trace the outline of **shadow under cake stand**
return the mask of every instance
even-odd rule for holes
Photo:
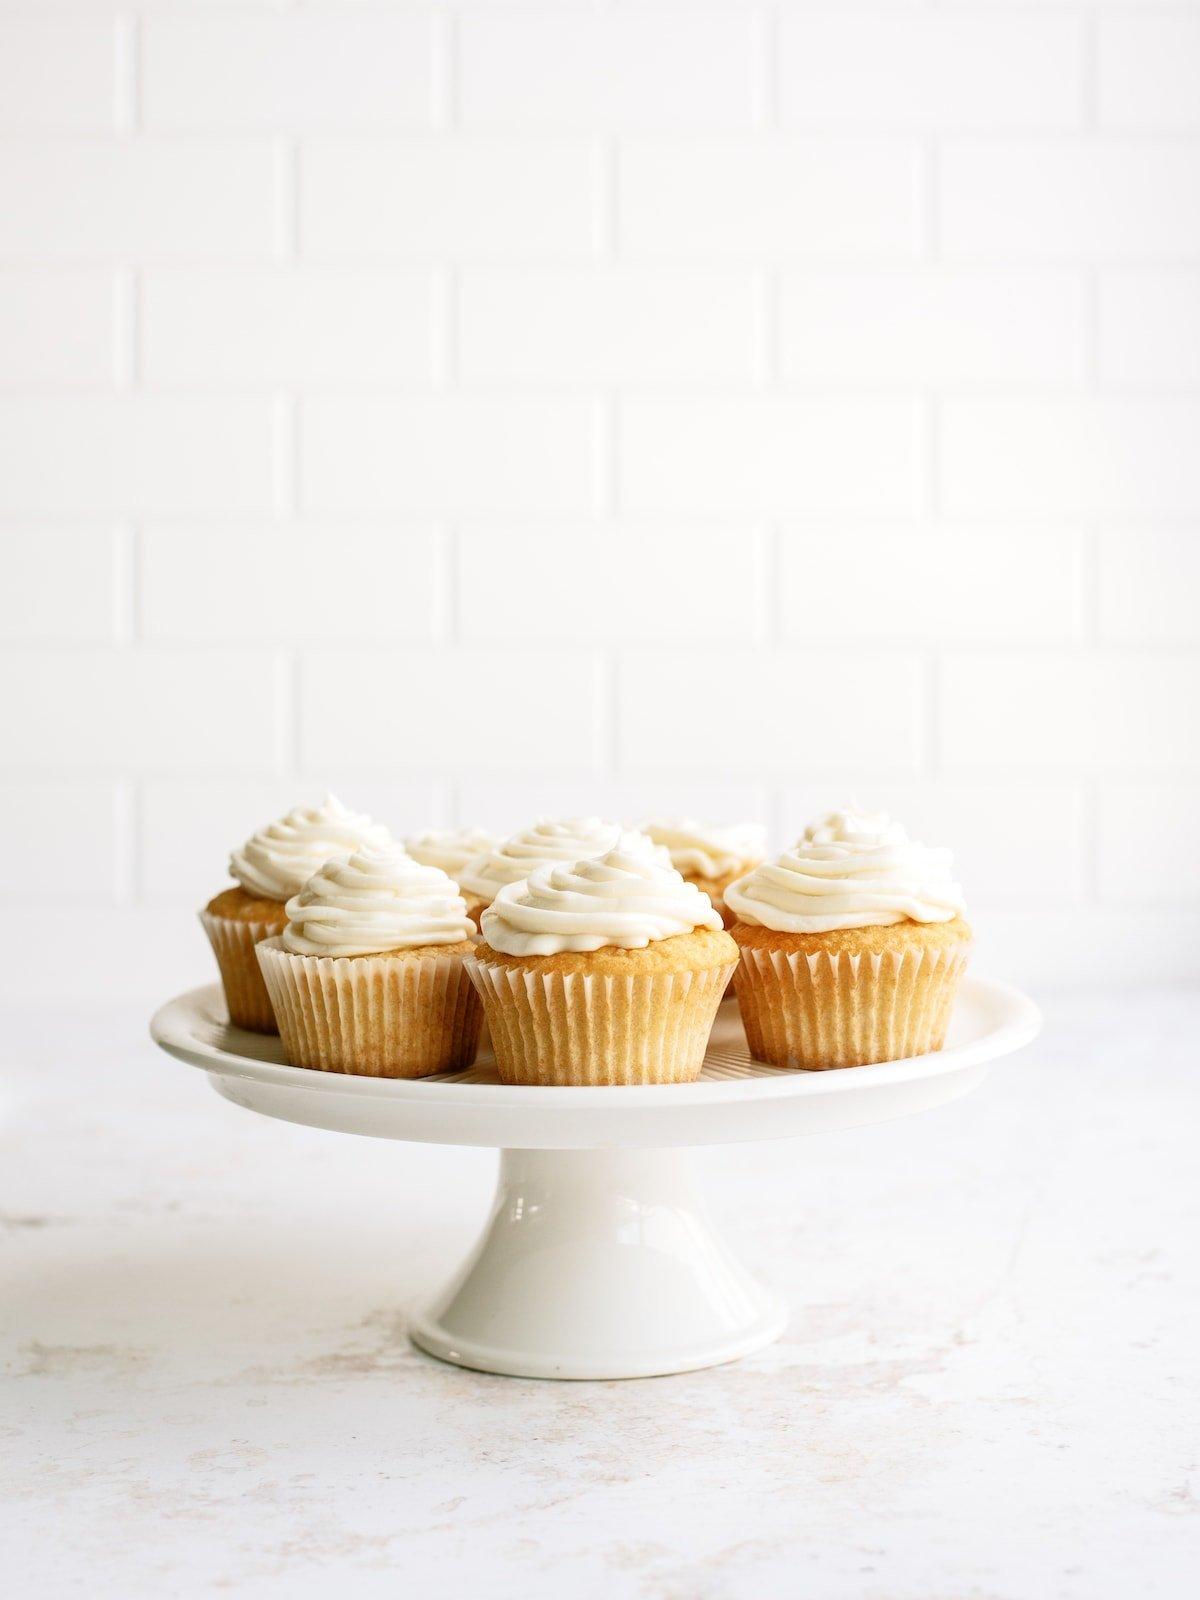
[[[1025,1046],[1040,1029],[1040,1013],[1028,998],[1005,983],[969,976],[961,987],[946,1048],[936,1054],[872,1066],[810,1073],[772,1069],[750,1057],[735,1004],[723,1004],[696,1084],[613,1088],[539,1088],[501,1085],[486,1052],[468,1072],[411,1081],[333,1074],[288,1066],[278,1040],[231,1027],[218,985],[195,989],[163,1005],[151,1022],[152,1037],[172,1056],[202,1068],[223,1098],[260,1114],[333,1131],[410,1141],[500,1147],[501,1161],[494,1207],[477,1245],[443,1292],[409,1324],[413,1341],[435,1357],[474,1369],[533,1378],[612,1379],[683,1372],[735,1359],[778,1338],[787,1320],[786,1306],[746,1271],[711,1227],[695,1182],[690,1147],[816,1134],[884,1121],[945,1104],[980,1085],[992,1062]]]

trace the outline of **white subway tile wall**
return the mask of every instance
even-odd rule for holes
[[[1200,953],[1200,14],[1195,3],[758,0],[389,0],[203,5],[197,0],[0,0],[0,821],[10,842],[0,993],[46,993],[45,943],[70,930],[80,994],[154,994],[210,974],[193,911],[222,884],[227,851],[263,819],[331,787],[405,831],[456,820],[509,829],[539,812],[596,810],[633,819],[662,808],[761,818],[780,845],[817,809],[851,797],[893,808],[922,836],[954,846],[981,935],[980,965],[1034,982],[1194,976]]]

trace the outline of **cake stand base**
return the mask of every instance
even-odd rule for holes
[[[713,1231],[696,1186],[690,1151],[674,1150],[503,1150],[494,1209],[480,1239],[460,1273],[409,1330],[414,1343],[440,1359],[477,1370],[540,1379],[621,1379],[683,1372],[734,1360],[778,1338],[787,1321],[786,1307],[750,1276]]]

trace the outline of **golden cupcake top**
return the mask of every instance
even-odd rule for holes
[[[911,841],[904,827],[882,812],[867,812],[851,807],[833,812],[806,828],[800,839],[774,861],[764,863],[725,888],[725,903],[741,922],[782,932],[815,933],[904,922],[934,923],[952,920],[966,909],[961,888],[952,876],[952,852]]]
[[[291,953],[308,956],[347,957],[455,943],[472,938],[475,932],[454,882],[441,869],[417,863],[396,845],[328,860],[286,905],[288,923],[282,935],[282,946]]]
[[[365,814],[351,811],[330,793],[319,806],[296,807],[284,817],[261,828],[230,858],[229,871],[242,888],[255,897],[283,902],[299,892],[314,872],[330,859],[362,848],[381,849],[392,843],[388,829]]]
[[[481,917],[482,933],[490,947],[510,956],[540,956],[571,952],[589,952],[608,947],[635,949],[699,928],[721,931],[722,922],[707,896],[654,853],[621,844],[598,857],[562,864],[548,863],[534,870],[525,881],[504,887]]]

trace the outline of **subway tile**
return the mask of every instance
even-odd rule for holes
[[[1099,117],[1107,127],[1127,129],[1200,129],[1200,16],[1177,13],[1161,15],[1103,15],[1098,24],[1097,64]]]
[[[0,511],[46,513],[268,511],[272,501],[272,419],[269,399],[161,397],[46,397],[0,398]]]
[[[1200,720],[1179,713],[1200,696],[1200,656],[1178,653],[1137,654],[1127,651],[1106,650],[1075,654],[997,652],[947,653],[941,662],[939,728],[942,758],[949,768],[962,768],[1126,771],[1140,767],[1179,771],[1200,767]]]
[[[460,628],[467,639],[525,640],[533,627],[539,639],[617,641],[753,639],[761,628],[765,574],[761,535],[745,526],[736,529],[560,526],[541,531],[491,524],[463,529],[459,540]]]
[[[1073,513],[1192,513],[1200,511],[1200,454],[1195,447],[1200,428],[1200,402],[1191,400],[1027,399],[946,401],[942,409],[941,484],[948,513],[1003,514],[1018,511]]]
[[[274,234],[274,163],[269,141],[191,140],[11,142],[0,146],[0,256],[105,258],[135,256],[150,260],[171,257],[265,257],[272,251]]]
[[[916,407],[902,400],[735,398],[716,397],[700,399],[632,399],[622,402],[617,425],[621,505],[626,512],[694,512],[740,516],[774,512],[851,512],[869,514],[911,514],[919,498],[920,420]]]
[[[101,132],[113,130],[116,97],[114,27],[111,16],[57,18],[35,15],[31,13],[20,18],[0,17],[0,131],[22,133],[73,132]]]
[[[305,768],[404,769],[407,775],[424,769],[469,771],[526,769],[538,761],[539,741],[545,740],[545,766],[596,768],[599,757],[600,715],[597,665],[591,654],[528,648],[497,652],[467,648],[452,652],[357,650],[312,650],[302,659],[301,744]]]
[[[1044,383],[1054,385],[1079,381],[1084,358],[1084,302],[1082,279],[1070,273],[1029,270],[991,271],[886,268],[873,271],[801,272],[786,274],[781,287],[781,351],[784,376],[787,381],[910,385],[925,383],[978,384]]]
[[[440,398],[427,399],[312,398],[302,408],[302,499],[307,512],[392,511],[420,513],[590,512],[595,490],[594,414],[591,404],[583,400]]]
[[[787,528],[780,539],[779,616],[783,637],[799,642],[816,639],[945,641],[1064,640],[1079,635],[1082,623],[1082,572],[1078,539],[1057,529],[985,531],[952,527],[933,533],[893,526],[860,528],[832,534],[827,528]]]
[[[942,248],[953,254],[998,257],[1058,258],[1097,255],[1129,259],[1170,254],[1194,255],[1200,246],[1200,141],[1121,141],[1112,138],[1062,141],[948,141],[942,148],[939,171],[939,210]]]
[[[1081,32],[1072,15],[950,16],[907,11],[861,14],[789,9],[783,15],[779,63],[784,124],[830,128],[904,127],[1018,129],[1078,126],[1082,107]]]
[[[1154,644],[1160,641],[1200,642],[1200,538],[1195,531],[1169,531],[1149,529],[1106,530],[1099,536],[1099,617],[1103,636],[1112,640]]]
[[[118,579],[115,536],[112,527],[94,525],[69,529],[17,526],[0,530],[0,570],[5,576],[0,585],[0,639],[7,641],[85,642],[112,639],[116,627]]]
[[[536,128],[697,129],[750,128],[756,116],[757,36],[753,19],[719,11],[695,11],[682,28],[676,15],[637,12],[564,15],[547,9],[534,12],[465,11],[460,21],[460,107],[466,127]]]
[[[1200,809],[1200,787],[1156,783],[1123,783],[1101,788],[1098,811],[1099,890],[1103,899],[1113,904],[1200,903],[1200,831],[1196,828]]]
[[[868,767],[901,773],[915,770],[921,741],[920,663],[914,655],[863,650],[810,652],[783,650],[628,651],[619,663],[617,714],[619,759],[625,767],[706,769],[712,761],[714,730],[735,730],[739,756],[759,772]],[[687,689],[664,698],[664,687]]]
[[[598,200],[597,171],[592,150],[586,141],[453,138],[400,141],[313,141],[302,147],[300,170],[300,229],[303,252],[320,257],[402,256],[420,258],[473,254],[489,258],[528,257],[540,254],[587,255],[595,250]]]
[[[1190,267],[1161,270],[1110,271],[1101,276],[1099,319],[1099,366],[1104,384],[1168,388],[1200,386],[1200,271]]]
[[[111,384],[114,374],[114,283],[110,272],[41,267],[36,269],[0,268],[0,349],[4,350],[0,380],[5,387],[54,385],[81,387]]]
[[[416,10],[385,13],[254,15],[152,18],[145,23],[142,64],[144,116],[150,130],[213,129],[305,132],[326,129],[368,131],[430,125],[434,108],[434,51],[432,15]]]
[[[760,334],[753,276],[749,272],[685,268],[669,269],[528,269],[466,270],[459,281],[459,342],[461,369],[467,382],[510,383],[549,381],[573,385],[656,382],[750,382],[756,377]]]
[[[6,662],[16,681],[37,684],[37,694],[9,695],[0,706],[0,748],[7,771],[51,768],[100,775],[135,769],[139,771],[271,770],[279,762],[278,691],[272,656],[266,651],[98,650],[39,650],[10,651]]]
[[[149,526],[143,533],[141,606],[143,624],[148,639],[204,642],[333,639],[422,640],[436,636],[440,607],[437,540],[429,529],[394,527],[163,526]]]
[[[8,850],[0,902],[9,904],[113,902],[120,889],[120,849],[118,841],[119,792],[114,784],[89,780],[73,783],[28,781],[10,778],[0,783],[0,829],[13,846]]]
[[[142,337],[145,376],[150,383],[278,384],[363,383],[428,384],[434,376],[436,303],[432,275],[375,269],[280,268],[208,269],[163,269],[150,271],[143,282]]]
[[[620,149],[618,177],[618,233],[621,247],[632,254],[702,255],[710,258],[913,256],[919,239],[919,170],[917,149],[899,141],[814,141],[766,137],[740,140],[684,139],[627,141]]]
[[[471,775],[458,786],[457,815],[461,824],[486,826],[502,837],[522,829],[542,816],[559,817],[598,815],[634,826],[652,816],[692,816],[730,823],[749,821],[769,825],[771,802],[766,787],[740,777],[682,777],[661,772],[644,778],[597,776],[583,781],[553,773],[541,779],[518,780]]]

